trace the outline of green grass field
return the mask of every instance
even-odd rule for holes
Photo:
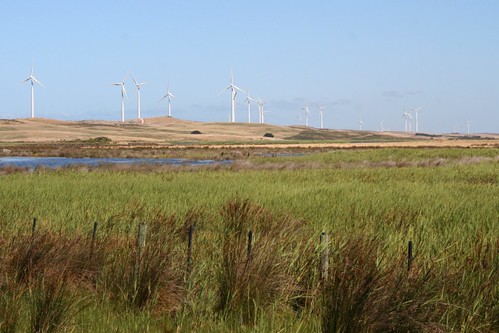
[[[50,309],[50,299],[61,314],[49,320],[44,331],[109,332],[167,332],[171,331],[220,332],[242,331],[361,332],[401,331],[412,332],[494,332],[499,330],[499,236],[499,149],[384,149],[332,151],[284,157],[251,157],[230,166],[217,168],[99,169],[80,171],[76,168],[0,175],[0,235],[4,250],[1,258],[3,295],[0,301],[0,332],[35,331],[34,318],[46,318],[35,309]],[[150,232],[140,273],[134,271],[136,256],[134,242],[139,223],[148,223]],[[327,279],[319,279],[320,231],[329,234],[330,265]],[[186,282],[187,225],[195,222],[191,277]],[[94,257],[89,258],[89,236],[94,222],[100,223]],[[407,242],[414,241],[414,260],[411,271],[407,272]],[[247,256],[247,230],[254,231],[254,257]],[[31,237],[31,222],[34,216],[38,219],[37,234]],[[18,309],[14,328],[9,331],[10,315]]]

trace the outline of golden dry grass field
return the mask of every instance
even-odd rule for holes
[[[499,143],[499,134],[474,134],[470,135],[458,134],[440,135],[400,132],[381,132],[346,130],[318,129],[301,126],[278,126],[267,124],[229,123],[209,123],[188,121],[165,117],[143,119],[143,123],[132,121],[123,123],[110,121],[63,121],[41,118],[28,119],[0,120],[0,144],[9,145],[20,143],[31,143],[86,142],[91,143],[93,139],[103,137],[109,138],[115,145],[154,146],[193,147],[199,146],[206,147],[246,147],[250,148],[263,146],[267,148],[319,148],[394,147],[497,147]],[[274,137],[263,137],[267,133],[271,133]],[[197,130],[201,134],[192,134]]]

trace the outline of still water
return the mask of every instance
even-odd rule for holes
[[[35,169],[36,167],[57,168],[74,165],[98,166],[108,164],[146,164],[169,165],[189,165],[193,166],[198,165],[223,164],[228,164],[232,161],[194,160],[171,158],[76,158],[54,157],[0,157],[0,168],[7,166],[24,167],[31,169]]]

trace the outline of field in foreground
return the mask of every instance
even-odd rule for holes
[[[231,331],[374,332],[394,331],[427,332],[493,332],[499,329],[498,287],[499,243],[498,163],[499,149],[388,149],[321,152],[302,156],[252,157],[228,167],[213,169],[114,170],[102,169],[80,171],[71,169],[2,175],[0,184],[1,268],[0,330],[23,332],[40,328],[48,330],[54,322],[61,331],[102,332],[116,331],[139,332],[186,331],[227,332]],[[321,230],[328,234],[329,264],[327,275],[321,279],[319,265],[325,247],[319,243]],[[140,261],[135,242],[138,224],[147,223],[149,231]],[[414,259],[409,270],[407,266],[407,242],[414,242]],[[188,265],[187,232],[194,225],[191,260]],[[94,221],[99,222],[96,241],[89,237]],[[31,232],[32,217],[38,217],[36,233]],[[248,231],[252,231],[250,250],[248,246]]]

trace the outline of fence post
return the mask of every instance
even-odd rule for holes
[[[193,227],[194,226],[190,225],[188,231],[188,239],[187,258],[187,272],[186,281],[188,281],[190,276],[192,260],[192,245],[193,231]]]
[[[93,256],[95,244],[97,234],[98,222],[94,222],[92,233],[91,243],[90,252],[90,258],[94,257]]]
[[[36,237],[35,236],[37,224],[37,218],[35,217],[33,218],[32,227],[32,238]]]
[[[135,266],[135,282],[136,284],[138,278],[144,249],[146,241],[147,225],[143,223],[140,223],[139,226],[137,240],[137,258]]]
[[[407,266],[408,272],[410,271],[414,257],[413,256],[413,244],[412,240],[409,240],[408,245],[408,249]]]
[[[320,254],[320,276],[322,281],[326,281],[328,279],[329,263],[329,238],[325,231],[322,231],[320,238],[321,253]]]
[[[251,230],[248,231],[247,244],[247,257],[248,263],[251,259],[252,253],[252,246],[253,234]]]

